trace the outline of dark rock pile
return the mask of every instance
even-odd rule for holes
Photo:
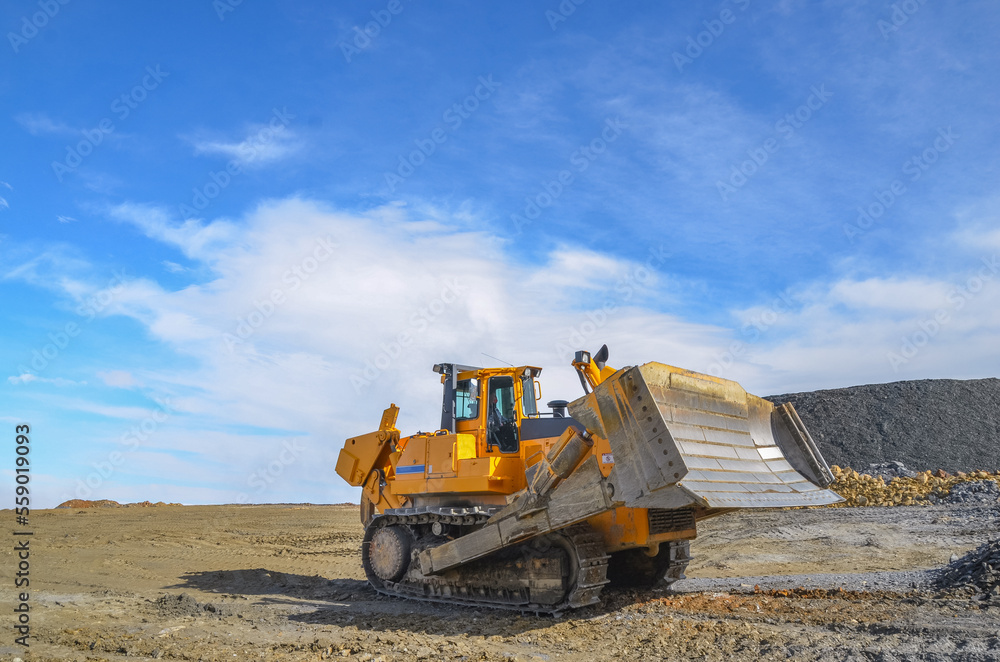
[[[848,467],[863,467],[893,459],[916,471],[944,469],[949,472],[981,470],[1000,471],[1000,378],[974,380],[917,380],[772,396],[767,399],[775,403],[792,402],[828,463]]]
[[[945,568],[938,581],[939,588],[946,590],[954,590],[968,595],[977,596],[993,605],[1000,606],[1000,537],[983,544],[950,564]]]
[[[163,594],[155,601],[155,605],[161,616],[168,617],[199,616],[203,611],[203,605],[197,602],[195,598],[185,593],[178,595],[171,595]]]
[[[864,473],[876,477],[880,477],[887,483],[896,478],[915,478],[918,473],[907,469],[903,462],[893,461],[870,464]]]
[[[986,505],[995,505],[1000,499],[1000,487],[994,480],[980,480],[969,482],[959,483],[952,486],[948,495],[936,502],[947,504]]]

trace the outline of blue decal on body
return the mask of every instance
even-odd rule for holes
[[[425,469],[425,465],[420,465],[398,466],[397,465],[396,472],[397,475],[402,474],[420,474],[424,473]]]

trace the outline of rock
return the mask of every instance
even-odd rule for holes
[[[877,474],[860,473],[834,464],[831,469],[836,481],[830,488],[846,499],[842,506],[905,506],[939,504],[994,505],[1000,498],[1000,481],[987,473],[985,480],[977,477],[985,473],[980,471],[969,472],[962,477],[945,474],[944,478],[927,471],[917,473],[909,470],[901,462],[887,462],[870,465],[869,470]]]
[[[981,545],[960,558],[953,554],[949,565],[942,573],[937,582],[939,589],[964,589],[987,599],[1000,594],[1000,538],[996,538]]]
[[[870,464],[867,471],[868,474],[874,477],[881,477],[885,482],[889,482],[895,478],[913,478],[917,477],[917,473],[908,469],[902,462],[894,461]]]
[[[989,505],[996,504],[1000,498],[1000,486],[994,480],[973,480],[973,481],[957,483],[951,489],[948,495],[941,501],[951,504],[976,504]]]

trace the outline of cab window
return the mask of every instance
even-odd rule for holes
[[[525,417],[537,416],[536,396],[534,386],[534,379],[529,376],[522,376],[522,410]]]
[[[455,393],[455,416],[458,421],[476,419],[479,415],[479,379],[468,379],[459,381]]]

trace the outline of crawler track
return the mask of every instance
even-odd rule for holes
[[[602,537],[584,522],[528,542],[504,548],[489,556],[439,575],[423,576],[415,559],[422,550],[470,532],[482,526],[492,513],[483,509],[439,508],[423,508],[418,511],[400,509],[374,518],[367,526],[362,547],[363,565],[369,582],[378,592],[388,595],[433,602],[518,610],[525,612],[557,614],[567,609],[598,603],[600,591],[607,582],[608,557],[605,553]],[[401,566],[395,565],[402,552],[407,558]]]

